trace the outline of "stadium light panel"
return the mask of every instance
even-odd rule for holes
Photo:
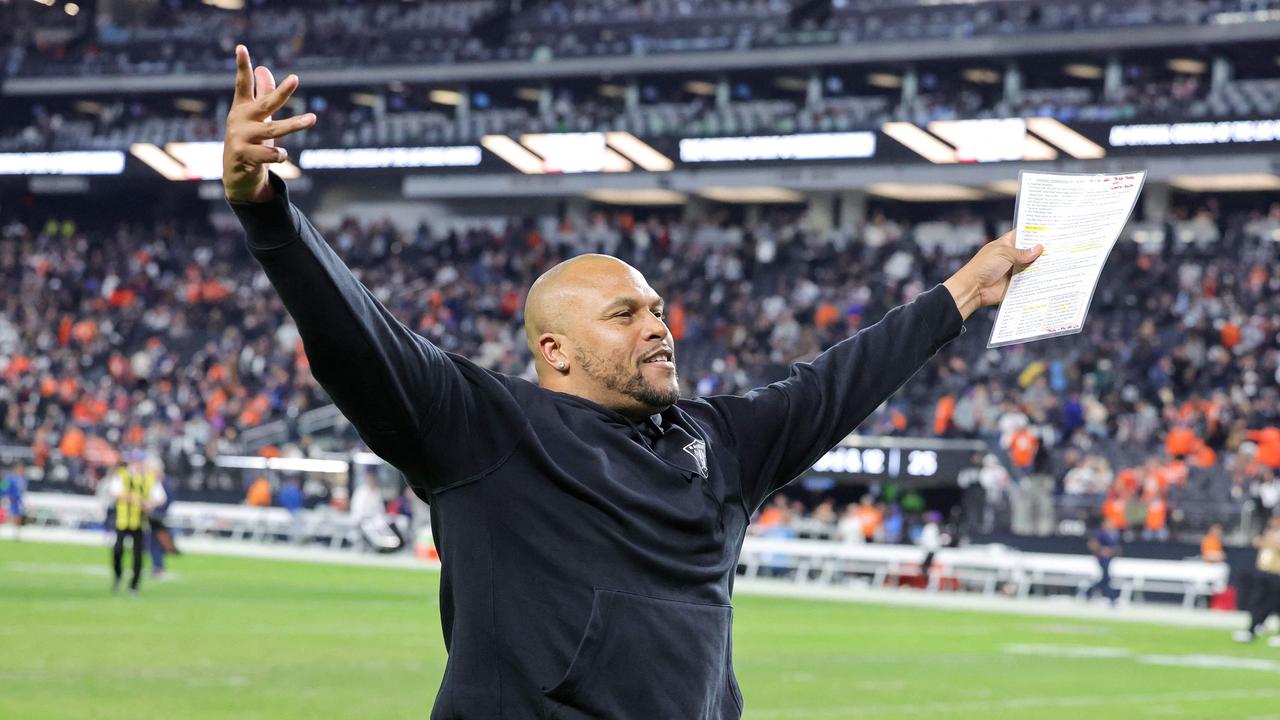
[[[741,187],[723,186],[709,186],[697,191],[700,196],[710,200],[728,203],[798,203],[804,201],[805,197],[801,192],[779,187],[765,186],[745,186]]]
[[[342,169],[410,167],[459,167],[480,165],[482,158],[480,146],[472,145],[460,146],[369,148],[304,149],[299,158],[300,167],[307,169]]]
[[[630,172],[634,167],[633,163],[624,157],[612,148],[605,147],[603,161],[601,168],[603,172]]]
[[[1022,118],[1004,118],[1000,119],[944,120],[929,122],[928,131],[954,146],[957,160],[961,162],[986,162],[1022,160],[1029,153],[1026,144],[1026,124]],[[1056,157],[1056,151],[1051,154]]]
[[[1016,179],[1006,179],[997,181],[987,184],[987,188],[991,191],[998,194],[1010,196],[1016,196],[1020,189],[1020,181]]]
[[[596,202],[620,205],[683,205],[688,199],[686,194],[680,192],[658,188],[617,189],[601,188],[587,192],[585,196]]]
[[[204,113],[208,108],[208,104],[204,101],[194,98],[178,98],[174,100],[174,107],[187,112],[196,113]]]
[[[511,165],[524,174],[546,174],[543,160],[510,137],[503,135],[486,135],[481,138],[481,145]]]
[[[632,163],[607,147],[604,134],[597,132],[579,133],[531,133],[520,136],[520,143],[542,157],[544,171],[551,173],[618,172],[626,172],[632,169]]]
[[[1054,118],[1048,117],[1034,117],[1027,119],[1027,126],[1029,130],[1057,147],[1072,157],[1078,159],[1099,159],[1106,156],[1105,149]]]
[[[684,84],[684,89],[692,94],[707,96],[715,95],[717,86],[713,83],[704,81],[691,80]]]
[[[130,148],[130,153],[167,179],[174,181],[203,180],[221,180],[223,142],[211,141],[207,142],[178,142],[168,143],[163,150],[151,143],[135,143]],[[271,164],[271,170],[283,179],[292,180],[301,176],[301,169],[291,161]]]
[[[515,96],[520,99],[530,102],[536,103],[541,101],[544,93],[542,89],[530,87],[519,87],[515,92]]]
[[[1235,174],[1201,175],[1195,176],[1177,176],[1171,179],[1170,186],[1191,192],[1232,192],[1265,191],[1280,189],[1280,177],[1265,173],[1241,173]]]
[[[876,150],[876,136],[872,131],[841,133],[821,133],[765,136],[686,138],[679,141],[680,159],[684,162],[745,162],[752,161],[836,159],[873,157]]]
[[[1126,146],[1154,146],[1272,142],[1280,139],[1280,118],[1255,120],[1233,120],[1160,124],[1120,125],[1114,126],[1108,131],[1109,142],[1113,147]]]
[[[123,173],[125,162],[124,154],[120,151],[61,151],[59,152],[36,152],[0,153],[0,175],[116,175]]]
[[[133,143],[130,148],[131,154],[167,179],[173,181],[183,181],[189,179],[184,165],[152,143]]]
[[[1024,136],[1024,153],[1022,159],[1025,161],[1046,161],[1058,159],[1058,154],[1057,150],[1032,135],[1028,134]]]
[[[461,105],[464,99],[462,93],[455,91],[438,89],[428,92],[428,99],[432,102],[439,104],[453,106]]]
[[[1178,73],[1199,75],[1205,73],[1207,66],[1203,61],[1190,58],[1174,58],[1167,61],[1166,66],[1171,70]]]
[[[201,0],[205,4],[217,8],[227,10],[239,10],[243,8],[243,0]]]
[[[1072,63],[1064,66],[1063,72],[1068,76],[1080,79],[1092,80],[1101,79],[1104,74],[1104,70],[1100,66],[1084,63]]]
[[[963,71],[962,77],[969,82],[980,84],[998,84],[1002,78],[998,72],[983,68],[971,68]]]
[[[871,73],[867,75],[866,80],[872,86],[888,89],[896,89],[902,87],[902,81],[900,76],[889,73]]]
[[[912,184],[908,183],[875,183],[866,187],[868,194],[909,202],[943,202],[980,200],[986,198],[986,193],[981,190],[961,185],[941,183]]]
[[[607,144],[647,171],[656,172],[666,172],[674,169],[674,162],[658,151],[629,132],[616,131],[605,133]]]
[[[93,115],[100,115],[104,108],[101,103],[89,100],[80,100],[73,103],[73,109],[78,112]]]
[[[888,136],[930,161],[937,164],[947,164],[960,162],[955,149],[944,143],[913,124],[906,122],[888,122],[882,125],[881,130]]]
[[[188,179],[205,180],[221,179],[222,173],[222,143],[214,141],[208,142],[172,142],[166,144],[165,151],[185,165]]]

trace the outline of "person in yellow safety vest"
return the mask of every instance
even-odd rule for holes
[[[144,533],[149,512],[166,501],[165,491],[153,472],[146,467],[147,452],[133,449],[127,456],[128,462],[114,473],[110,482],[109,493],[115,504],[116,539],[113,550],[113,564],[114,578],[112,590],[118,593],[122,577],[122,564],[125,538],[131,538],[132,566],[131,594],[138,594],[144,551]]]

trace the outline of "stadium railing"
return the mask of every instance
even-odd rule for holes
[[[859,578],[873,587],[886,586],[890,580],[919,577],[926,552],[919,547],[900,545],[859,545],[817,540],[780,540],[748,537],[738,563],[745,576],[771,575],[788,577],[798,583],[835,583]],[[1091,556],[1022,552],[995,544],[962,548],[942,548],[935,554],[928,589],[936,592],[945,584],[977,588],[989,596],[1006,587],[1023,598],[1037,589],[1065,588],[1080,594],[1099,578],[1099,567]],[[359,546],[359,524],[347,514],[321,509],[300,511],[296,516],[281,508],[178,501],[170,507],[166,520],[170,527],[193,534],[247,541],[321,542],[335,548]],[[1225,590],[1229,573],[1226,564],[1188,560],[1180,561],[1119,558],[1112,565],[1112,577],[1125,603],[1148,592],[1181,595],[1183,607],[1193,608],[1199,599]],[[98,497],[34,492],[27,494],[28,514],[34,524],[76,528],[101,526],[106,516],[106,506]]]
[[[883,587],[891,580],[919,577],[926,552],[915,546],[846,544],[809,540],[780,540],[748,537],[738,564],[746,576],[774,575],[788,577],[799,583],[831,583],[859,579],[873,587]],[[1024,598],[1037,589],[1065,588],[1080,595],[1101,576],[1098,564],[1092,556],[1023,552],[996,545],[941,549],[935,555],[928,588],[935,591],[949,581],[967,587],[979,587],[984,594],[991,595],[1006,586],[1016,595]],[[1208,597],[1226,589],[1229,571],[1225,564],[1188,560],[1181,561],[1117,558],[1111,566],[1112,579],[1125,603],[1148,592],[1181,595],[1183,607],[1195,607],[1200,597]]]
[[[170,506],[165,522],[171,529],[192,534],[248,541],[268,541],[277,540],[324,543],[333,548],[358,545],[359,537],[358,523],[347,514],[323,509],[300,511],[296,516],[279,507],[259,507],[215,503],[176,501]],[[103,526],[108,507],[102,500],[94,496],[31,492],[26,495],[27,512],[31,522],[37,525],[76,528]]]

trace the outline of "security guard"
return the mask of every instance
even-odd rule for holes
[[[125,537],[131,539],[133,573],[129,591],[136,595],[139,589],[143,555],[145,551],[144,538],[149,513],[166,501],[165,491],[153,473],[144,466],[148,455],[142,450],[132,450],[128,456],[128,463],[117,471],[110,482],[109,491],[115,503],[116,538],[112,554],[114,577],[112,591],[119,592],[122,576],[122,565]]]

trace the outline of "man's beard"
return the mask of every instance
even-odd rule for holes
[[[576,359],[582,370],[602,384],[606,388],[630,398],[649,408],[665,409],[680,399],[678,385],[674,383],[670,386],[658,387],[644,377],[642,369],[637,367],[629,374],[625,363],[611,363],[599,355],[587,349],[579,349]]]

